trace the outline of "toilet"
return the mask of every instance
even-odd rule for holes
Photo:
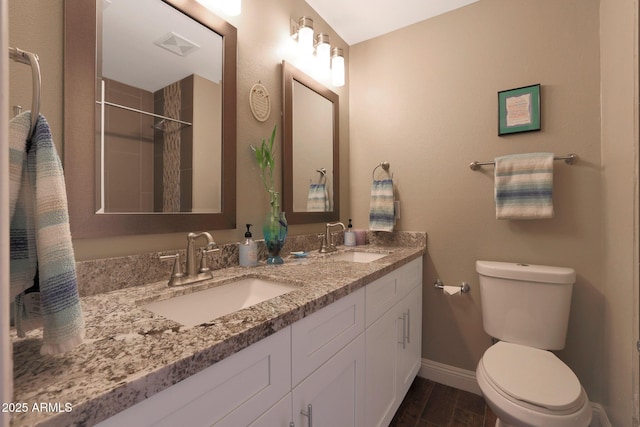
[[[476,270],[479,276],[484,331],[499,341],[487,349],[479,362],[476,372],[477,381],[488,405],[498,417],[496,426],[567,427],[583,427],[589,425],[592,415],[590,402],[578,379],[571,369],[550,351],[564,348],[568,324],[572,290],[576,272],[570,268],[487,261],[476,261]]]

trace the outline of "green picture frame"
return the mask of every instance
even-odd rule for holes
[[[541,130],[540,84],[536,84],[518,88],[506,90],[498,92],[498,136],[506,135],[515,133],[537,131]]]

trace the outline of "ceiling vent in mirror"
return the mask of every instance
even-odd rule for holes
[[[185,56],[200,48],[200,46],[194,43],[175,33],[170,32],[155,42],[155,44],[176,54],[180,56]]]

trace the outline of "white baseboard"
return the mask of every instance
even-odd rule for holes
[[[483,395],[477,383],[476,378],[475,371],[471,371],[444,364],[426,359],[422,359],[421,367],[418,373],[418,376],[452,387],[479,395]],[[605,411],[601,404],[591,403],[593,414],[592,422],[589,427],[612,427]]]
[[[477,383],[475,372],[440,363],[426,359],[422,359],[421,367],[418,376],[452,387],[479,395],[483,395]]]

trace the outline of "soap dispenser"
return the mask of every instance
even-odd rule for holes
[[[246,224],[247,231],[245,233],[245,239],[239,246],[239,266],[250,267],[258,265],[258,253],[257,246],[256,242],[252,238],[252,234],[250,230],[251,224]]]
[[[350,219],[347,227],[347,231],[345,231],[344,236],[344,245],[347,246],[356,246],[356,235],[354,231],[353,230],[352,220]]]

